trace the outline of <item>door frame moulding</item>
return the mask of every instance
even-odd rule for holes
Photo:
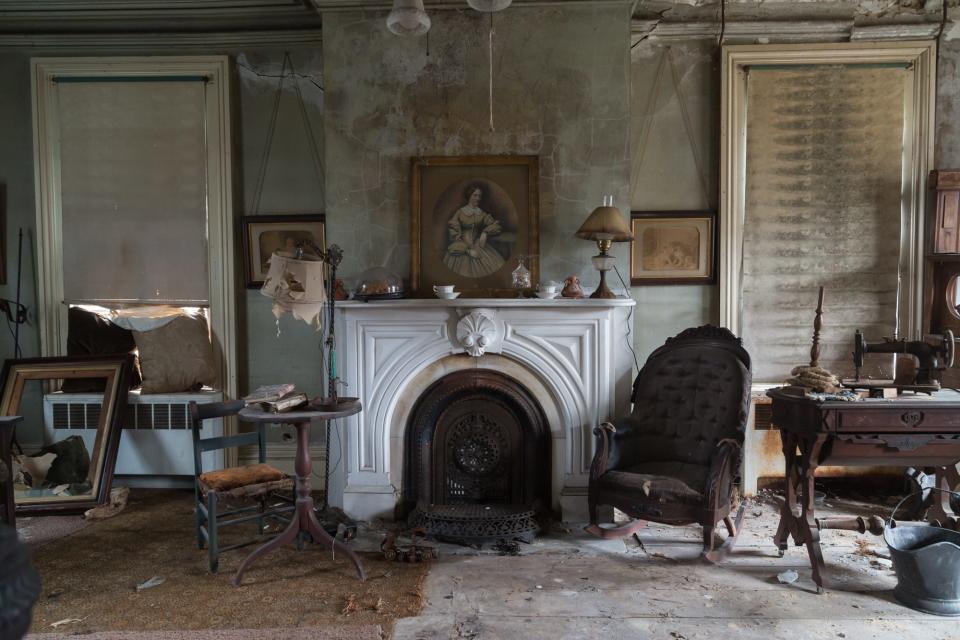
[[[720,291],[720,324],[739,335],[741,331],[741,277],[743,225],[745,216],[747,97],[747,70],[750,65],[871,64],[902,64],[910,66],[914,71],[905,93],[901,232],[900,273],[905,274],[899,296],[901,337],[913,338],[919,335],[922,325],[925,189],[926,177],[933,164],[933,131],[935,120],[936,62],[936,41],[898,42],[874,42],[724,46],[722,50],[721,95],[721,142],[719,283]]]
[[[209,319],[215,355],[219,361],[221,386],[226,398],[236,398],[238,390],[237,326],[235,320],[237,277],[233,269],[235,255],[231,172],[230,65],[228,56],[139,56],[133,57],[31,58],[37,242],[38,246],[38,320],[42,356],[60,355],[66,352],[67,326],[67,307],[64,303],[62,216],[60,192],[60,154],[54,77],[75,76],[147,76],[202,75],[207,77],[204,119],[207,145],[207,204]],[[235,432],[235,421],[226,420],[225,433]],[[227,464],[236,464],[236,451],[227,451],[234,454]]]

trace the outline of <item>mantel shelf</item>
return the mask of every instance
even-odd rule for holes
[[[419,307],[434,308],[486,308],[509,307],[553,308],[566,310],[584,308],[626,307],[636,305],[635,299],[623,297],[612,299],[572,299],[560,298],[549,300],[534,298],[461,298],[451,300],[431,298],[425,299],[411,298],[388,300],[359,301],[355,300],[336,302],[337,308],[361,309],[366,308],[415,308]]]

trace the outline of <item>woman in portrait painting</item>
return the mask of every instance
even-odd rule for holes
[[[447,224],[449,241],[443,260],[445,265],[459,275],[472,278],[480,278],[495,272],[504,265],[504,258],[492,247],[487,244],[488,238],[501,233],[502,229],[500,224],[494,217],[479,207],[483,192],[479,186],[474,185],[468,188],[466,194],[467,202],[454,213]]]

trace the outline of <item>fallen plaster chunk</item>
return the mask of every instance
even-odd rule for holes
[[[146,581],[137,585],[135,590],[138,592],[154,587],[161,585],[165,582],[165,578],[158,576],[154,576]]]
[[[85,619],[72,618],[68,618],[53,623],[52,622],[50,626],[55,629],[68,624],[81,622]]]
[[[777,575],[777,580],[782,584],[789,584],[793,583],[797,581],[799,577],[798,573],[794,570],[791,569],[783,572]]]

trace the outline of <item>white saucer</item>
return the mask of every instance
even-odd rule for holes
[[[442,299],[454,299],[461,295],[462,292],[458,292],[435,292],[436,296]]]
[[[538,298],[543,299],[551,299],[555,298],[560,294],[557,292],[546,292],[536,291],[535,294]]]

